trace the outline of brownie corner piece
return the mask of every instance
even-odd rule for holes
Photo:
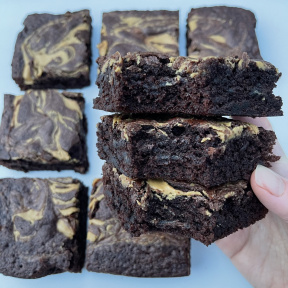
[[[107,200],[109,206],[118,216],[124,228],[135,236],[138,236],[149,231],[160,231],[183,235],[201,241],[204,245],[209,245],[215,241],[225,237],[239,229],[247,227],[264,218],[268,211],[261,203],[253,192],[248,181],[241,180],[233,183],[229,183],[209,189],[195,183],[191,183],[168,180],[137,180],[129,178],[120,172],[111,165],[106,163],[103,167],[103,172],[104,194]]]
[[[27,90],[24,95],[15,96],[6,94],[4,98],[4,108],[0,130],[0,164],[9,168],[23,171],[40,170],[61,170],[72,169],[80,173],[85,173],[89,165],[87,155],[86,139],[87,127],[86,118],[84,112],[84,107],[85,101],[81,93],[69,92],[60,92],[56,90]]]
[[[130,52],[140,52],[150,51],[167,53],[176,57],[179,53],[179,47],[178,43],[179,31],[179,11],[168,11],[164,10],[146,11],[139,11],[132,10],[128,11],[114,11],[106,13],[103,13],[101,35],[101,42],[98,46],[100,56],[109,56],[113,54],[117,51],[123,56]]]
[[[48,179],[26,178],[14,179],[10,178],[0,179],[0,228],[0,273],[9,276],[20,278],[33,279],[64,272],[81,272],[84,264],[85,250],[86,243],[85,239],[87,212],[87,199],[88,201],[87,189],[80,181],[70,178],[52,178]]]
[[[79,88],[90,85],[91,45],[91,19],[89,10],[82,10],[74,13],[68,12],[62,15],[42,14],[36,14],[28,15],[24,22],[24,28],[19,34],[15,45],[15,49],[12,64],[12,77],[22,90],[33,89],[58,88],[60,89],[75,88]]]
[[[187,37],[187,55],[195,57],[218,56],[241,56],[243,52],[247,52],[250,58],[257,59],[262,59],[260,53],[257,39],[255,31],[256,23],[255,15],[251,11],[235,7],[215,6],[213,7],[206,7],[191,9],[188,15],[187,22],[186,39]]]
[[[89,224],[87,238],[88,240],[86,252],[86,267],[88,271],[114,274],[137,277],[173,277],[188,276],[190,273],[190,239],[182,236],[159,232],[144,234],[139,237],[131,237],[129,233],[122,228],[119,221],[107,205],[103,192],[103,184],[101,179],[96,179],[93,184],[93,188],[90,199],[89,210]]]

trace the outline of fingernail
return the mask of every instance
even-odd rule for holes
[[[261,165],[258,165],[255,171],[255,180],[258,186],[259,186],[266,190],[271,194],[278,197],[282,196],[285,190],[285,184],[281,176],[276,173],[270,169],[265,167]]]

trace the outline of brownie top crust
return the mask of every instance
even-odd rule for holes
[[[167,130],[172,127],[173,134],[182,134],[181,130],[188,126],[197,127],[200,129],[207,131],[205,137],[198,139],[201,143],[212,140],[216,143],[220,142],[224,143],[242,135],[244,132],[246,136],[248,135],[259,134],[259,129],[257,126],[250,123],[218,117],[214,118],[199,118],[187,116],[186,117],[171,117],[164,115],[158,116],[157,114],[156,119],[145,118],[134,116],[116,114],[113,116],[113,121],[112,126],[121,131],[121,138],[128,141],[130,136],[135,134],[144,127],[146,127],[149,134],[149,129],[154,132],[155,130],[159,133],[167,136]]]
[[[172,55],[177,56],[179,53],[178,39],[179,33],[179,11],[169,11],[162,10],[158,11],[116,11],[103,14],[101,36],[101,42],[98,46],[100,56],[112,55],[117,51],[123,56],[130,52],[142,52],[149,51],[166,53]]]
[[[99,97],[94,99],[94,108],[111,112],[138,113],[176,113],[207,116],[218,116],[222,115],[229,116],[248,116],[252,117],[271,116],[279,116],[283,114],[281,110],[282,102],[281,97],[273,95],[273,90],[281,74],[273,65],[262,60],[254,60],[249,58],[247,53],[243,53],[241,58],[237,57],[217,57],[211,56],[202,58],[188,57],[172,57],[166,54],[153,52],[143,52],[129,53],[124,56],[117,52],[109,57],[105,56],[98,58],[99,70],[96,83],[99,88]]]
[[[85,197],[87,198],[87,190],[80,181],[70,178],[61,178],[41,179],[25,178],[15,179],[8,178],[0,180],[0,228],[0,247],[1,253],[0,272],[6,275],[23,278],[38,278],[51,274],[60,273],[65,271],[80,272],[82,268],[83,262],[82,258],[85,247],[85,243],[80,244],[79,239],[79,229],[83,230],[80,226],[86,227],[82,214],[85,218],[86,211],[82,211],[83,206],[86,205],[86,201],[82,202]]]
[[[36,14],[28,15],[24,22],[25,29],[19,33],[16,44],[12,65],[12,77],[21,87],[26,89],[33,86],[38,80],[43,78],[56,79],[60,77],[65,77],[74,78],[80,76],[84,73],[88,74],[91,61],[90,55],[91,18],[87,9],[81,11],[72,13],[68,12],[62,15],[42,14]],[[49,88],[57,87],[51,84]]]
[[[76,164],[82,161],[81,157],[85,157],[85,145],[86,125],[84,113],[84,99],[81,93],[62,92],[62,94],[56,90],[27,90],[24,95],[17,96],[9,95],[5,95],[4,106],[4,111],[0,131],[1,138],[0,143],[0,160],[16,160],[20,159],[34,162],[43,163],[72,162]],[[74,154],[73,149],[77,147],[78,152]],[[78,154],[82,154],[80,158]]]
[[[110,73],[114,75],[120,74],[124,71],[135,66],[139,68],[146,65],[156,66],[165,64],[178,78],[173,80],[179,82],[182,76],[188,76],[191,78],[196,78],[201,75],[210,74],[214,65],[223,65],[232,71],[236,69],[239,70],[244,70],[247,68],[251,68],[262,71],[266,71],[267,73],[275,75],[275,82],[280,78],[281,74],[276,67],[267,61],[250,59],[247,53],[243,53],[241,57],[230,57],[232,56],[223,57],[209,56],[200,58],[187,56],[187,57],[180,56],[172,57],[166,54],[153,52],[129,53],[123,57],[118,51],[109,57],[99,57],[97,60],[101,74],[107,73],[109,68],[111,69]],[[166,84],[168,87],[176,84],[167,82]]]
[[[187,22],[187,55],[196,57],[215,56],[241,56],[243,52],[247,52],[250,58],[257,59],[261,59],[258,43],[255,31],[256,23],[255,15],[251,11],[240,8],[221,6],[217,6],[215,7],[207,7],[192,9],[188,15]]]
[[[121,223],[112,211],[108,207],[105,201],[102,201],[104,197],[103,183],[101,179],[95,179],[93,185],[93,190],[90,197],[89,212],[89,226],[87,238],[90,243],[98,244],[96,246],[116,244],[122,242],[127,242],[144,246],[152,245],[170,245],[172,244],[180,247],[184,245],[186,246],[189,241],[187,238],[180,235],[176,235],[162,232],[152,233],[148,233],[139,237],[132,237],[129,232],[123,229]],[[125,178],[122,182],[130,181]]]

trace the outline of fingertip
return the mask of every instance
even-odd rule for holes
[[[250,183],[251,181],[251,186],[255,194],[262,204],[269,210],[276,214],[284,220],[287,221],[288,219],[288,185],[287,180],[271,170],[263,166],[258,165],[254,172],[252,173]]]

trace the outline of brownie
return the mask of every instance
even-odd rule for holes
[[[94,108],[112,112],[137,113],[182,113],[194,115],[225,116],[237,115],[248,116],[276,116],[284,114],[281,110],[282,101],[280,97],[274,97],[273,90],[281,74],[273,65],[262,60],[250,60],[245,52],[241,58],[233,57],[208,57],[199,59],[188,57],[170,57],[164,54],[151,52],[131,53],[123,57],[117,52],[109,57],[100,57],[97,61],[99,65],[100,71],[96,82],[100,89],[98,98],[94,99]]]
[[[148,115],[144,118],[134,116],[116,114],[102,117],[102,121],[98,125],[98,140],[97,147],[100,158],[112,164],[122,173],[132,178],[145,179],[171,179],[190,182],[196,182],[208,187],[219,185],[224,183],[243,179],[249,180],[251,174],[258,164],[269,167],[271,162],[280,159],[272,153],[276,137],[274,132],[263,129],[251,124],[239,121],[222,118],[209,119],[191,118]]]
[[[116,212],[124,228],[135,236],[151,231],[160,231],[174,233],[178,235],[182,235],[196,239],[207,245],[232,233],[238,230],[253,224],[264,217],[268,211],[260,202],[253,192],[248,181],[241,180],[233,183],[229,183],[209,189],[198,184],[168,180],[143,180],[131,179],[120,172],[110,164],[105,163],[103,167],[103,176],[104,192],[105,198],[110,208]]]
[[[0,180],[0,274],[21,278],[39,278],[47,275],[65,272],[80,272],[84,264],[85,249],[86,243],[85,235],[86,231],[87,203],[87,189],[80,181],[70,178],[37,179],[27,178],[15,179],[8,178]]]
[[[187,22],[186,38],[187,38],[186,46],[187,50],[187,55],[195,57],[218,56],[241,56],[243,52],[247,52],[250,58],[257,59],[262,59],[260,53],[257,39],[255,31],[256,23],[255,15],[251,11],[240,8],[221,6],[214,7],[207,7],[192,9],[188,15]]]
[[[17,96],[9,95],[5,95],[4,100],[4,108],[0,130],[0,164],[12,169],[21,170],[26,172],[30,170],[54,170],[73,169],[77,172],[84,173],[88,170],[88,163],[85,138],[87,131],[86,119],[84,113],[84,99],[80,93],[63,92],[61,93],[56,90],[27,90],[24,95]]]
[[[90,199],[89,212],[89,225],[87,237],[88,241],[86,253],[86,268],[90,271],[137,277],[171,277],[188,276],[190,273],[190,239],[186,237],[161,232],[157,232],[144,234],[139,237],[131,237],[129,233],[122,228],[119,221],[107,206],[103,192],[103,184],[101,179],[96,179],[93,184],[93,191]]]
[[[62,15],[42,14],[36,14],[28,15],[24,22],[24,28],[19,34],[16,42],[12,65],[12,77],[22,90],[30,89],[57,88],[63,89],[72,88],[80,88],[91,84],[89,76],[91,61],[91,18],[88,10],[81,11],[72,13],[68,12]]]
[[[103,13],[101,36],[101,42],[98,46],[100,56],[111,55],[118,51],[121,55],[125,55],[129,52],[145,52],[149,51],[166,53],[175,56],[179,55],[178,36],[179,38],[179,11],[169,11],[162,10],[158,11],[116,11],[107,13]]]

